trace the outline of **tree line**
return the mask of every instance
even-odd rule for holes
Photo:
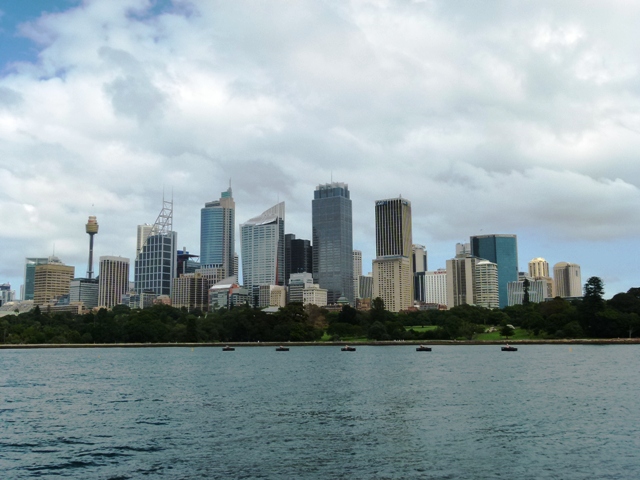
[[[122,305],[78,315],[67,313],[49,313],[36,307],[29,312],[0,318],[0,339],[7,344],[126,343],[216,342],[269,342],[343,340],[358,338],[374,340],[438,340],[471,339],[491,326],[500,328],[504,335],[509,335],[508,324],[527,330],[536,338],[628,338],[640,336],[640,288],[633,288],[625,293],[619,293],[609,300],[604,300],[602,280],[592,276],[585,285],[583,300],[570,302],[561,298],[537,304],[529,303],[526,294],[524,304],[497,310],[465,305],[446,310],[432,310],[392,313],[386,310],[381,299],[373,299],[371,310],[364,312],[345,305],[340,312],[330,312],[321,307],[292,303],[272,314],[246,306],[207,312],[174,308],[164,304],[141,310]],[[432,329],[416,329],[420,326]]]

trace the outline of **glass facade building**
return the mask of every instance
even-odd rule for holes
[[[226,191],[221,193],[221,197],[218,201],[207,202],[201,212],[200,255],[200,265],[205,266],[222,266],[225,270],[225,276],[229,277],[238,274],[234,267],[235,243],[235,203],[233,199],[231,187]]]
[[[327,184],[316,186],[312,203],[312,266],[314,282],[327,291],[327,304],[335,304],[340,297],[344,295],[348,299],[350,304],[354,306],[353,269],[352,208],[348,184],[335,182]]]
[[[509,234],[497,234],[493,235],[488,235],[474,236],[470,237],[471,251],[472,255],[489,261],[497,264],[499,303],[499,307],[502,308],[508,306],[508,283],[518,281],[518,266],[517,243],[517,236]]]
[[[262,285],[284,285],[285,275],[285,245],[284,226],[285,204],[281,202],[264,212],[260,215],[249,220],[240,226],[241,240],[241,250],[243,281],[243,287],[247,289],[251,295],[255,295],[254,287]]]
[[[53,257],[46,258],[26,258],[25,263],[24,287],[22,300],[33,300],[34,298],[35,270],[37,265],[46,264],[50,262]]]
[[[177,232],[170,231],[165,234],[151,235],[148,237],[141,251],[136,258],[135,263],[134,281],[136,293],[140,294],[146,291],[152,291],[157,295],[171,295],[171,290],[172,282],[176,269],[176,256]]]

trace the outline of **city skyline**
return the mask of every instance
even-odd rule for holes
[[[583,279],[601,276],[608,297],[637,285],[639,263],[620,252],[633,251],[640,232],[640,168],[634,158],[640,145],[637,124],[639,62],[632,47],[639,8],[632,5],[596,5],[584,10],[570,1],[483,6],[437,1],[428,4],[392,2],[383,5],[301,2],[290,8],[276,3],[256,8],[244,1],[216,4],[194,0],[187,10],[183,2],[134,0],[116,2],[53,0],[46,2],[6,2],[0,9],[0,145],[0,177],[3,182],[0,265],[0,283],[9,282],[18,293],[24,277],[24,259],[56,255],[82,275],[87,271],[87,239],[82,227],[91,214],[101,223],[95,241],[95,259],[108,254],[135,259],[135,226],[153,220],[163,193],[175,197],[175,226],[180,246],[198,254],[200,209],[233,179],[237,219],[244,219],[279,201],[287,202],[287,232],[304,239],[312,239],[310,191],[318,184],[337,180],[349,184],[353,207],[353,248],[362,251],[365,274],[375,256],[373,201],[401,195],[412,200],[414,242],[427,246],[430,269],[443,268],[456,243],[487,232],[518,235],[519,271],[527,271],[527,261],[542,256],[552,265],[561,262],[580,264]]]

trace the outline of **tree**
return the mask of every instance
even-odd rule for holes
[[[505,325],[501,328],[500,333],[500,334],[506,338],[507,338],[514,335],[515,334],[515,330],[509,325]]]
[[[601,310],[604,306],[604,302],[603,298],[604,290],[603,281],[598,277],[594,276],[589,278],[585,284],[583,302],[587,306],[595,310]]]
[[[524,291],[523,298],[523,305],[528,305],[530,304],[529,291],[530,283],[526,276],[523,282],[523,293]]]

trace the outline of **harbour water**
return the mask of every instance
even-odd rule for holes
[[[633,479],[640,470],[640,346],[526,345],[517,352],[501,352],[499,346],[435,346],[432,352],[415,352],[415,346],[359,346],[356,352],[341,352],[339,346],[294,347],[288,352],[277,352],[271,347],[236,348],[236,352],[222,352],[220,348],[66,349],[0,350],[0,470],[3,479],[50,478],[266,478],[483,479],[487,478],[550,479]]]

